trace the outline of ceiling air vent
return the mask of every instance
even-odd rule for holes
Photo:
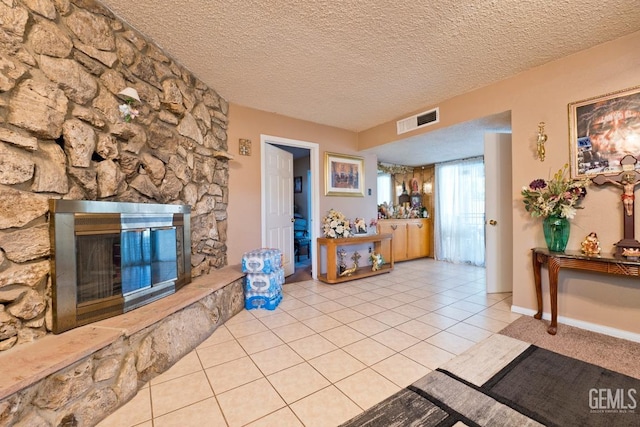
[[[401,134],[429,125],[439,122],[439,107],[398,121],[397,122],[397,134]]]

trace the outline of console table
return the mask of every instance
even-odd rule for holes
[[[393,269],[394,264],[392,234],[377,234],[375,235],[363,235],[355,237],[339,238],[317,238],[317,263],[319,270],[321,265],[321,247],[326,247],[327,261],[327,271],[323,273],[318,273],[318,279],[326,283],[333,284],[389,272]],[[361,245],[373,242],[373,248],[375,252],[381,253],[385,261],[379,270],[373,271],[370,265],[366,265],[357,269],[351,276],[339,276],[337,272],[337,251],[339,247],[350,245]]]
[[[553,252],[545,248],[533,248],[532,257],[538,309],[534,316],[537,320],[542,318],[541,266],[548,264],[549,283],[551,307],[551,322],[547,330],[549,334],[555,335],[557,331],[557,310],[558,276],[560,268],[567,268],[579,270],[590,271],[613,275],[631,276],[640,277],[640,261],[626,259],[612,254],[586,255],[579,251]]]

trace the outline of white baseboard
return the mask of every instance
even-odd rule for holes
[[[562,323],[564,324],[599,333],[640,343],[640,334],[632,332],[597,324],[562,316],[558,316],[558,327],[560,328]],[[511,310],[512,312],[525,315],[532,316],[536,314],[537,310],[512,305]],[[547,312],[543,312],[543,319],[551,321],[551,314]]]

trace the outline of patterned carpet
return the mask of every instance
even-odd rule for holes
[[[367,426],[538,426],[640,426],[640,411],[637,407],[640,380],[613,371],[550,351],[504,335],[494,335],[401,391],[344,424],[343,427]]]
[[[500,334],[509,336],[567,356],[600,366],[630,376],[640,379],[640,343],[610,336],[566,325],[560,323],[556,336],[547,333],[548,321],[544,320],[538,320],[528,316],[522,316],[501,331]]]

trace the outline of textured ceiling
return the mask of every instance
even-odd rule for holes
[[[164,50],[230,102],[309,121],[355,131],[361,131],[455,96],[509,77],[528,69],[636,31],[640,28],[640,8],[637,0],[441,0],[437,2],[386,0],[357,1],[315,0],[103,0],[103,4],[127,23],[152,39]]]

